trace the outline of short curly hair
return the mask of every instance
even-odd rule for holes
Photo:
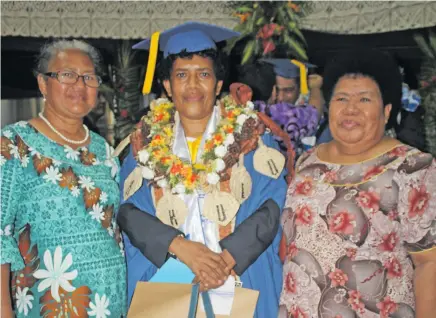
[[[36,66],[33,72],[35,76],[42,74],[47,73],[50,62],[54,59],[59,52],[61,52],[72,49],[80,50],[84,54],[88,55],[94,66],[96,73],[102,73],[102,57],[98,50],[89,44],[83,41],[72,39],[74,40],[66,40],[62,39],[50,42],[44,45],[41,49],[37,58]]]
[[[386,128],[389,129],[396,126],[396,119],[401,107],[402,81],[402,77],[398,66],[392,56],[387,53],[374,49],[360,49],[345,52],[334,57],[327,65],[324,72],[324,79],[322,88],[325,100],[329,103],[336,85],[340,78],[344,76],[351,75],[368,77],[374,80],[379,87],[384,105],[392,104],[392,108]]]
[[[165,58],[161,60],[157,68],[158,70],[158,79],[162,82],[166,80],[170,79],[174,61],[179,58],[188,59],[192,59],[193,56],[196,55],[212,60],[214,67],[214,71],[217,81],[224,80],[226,75],[226,55],[218,50],[210,49],[201,51],[195,52],[186,52],[186,49],[180,53],[176,54],[171,54]]]

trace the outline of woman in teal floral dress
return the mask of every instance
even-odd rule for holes
[[[83,118],[96,104],[98,87],[102,81],[97,77],[99,57],[97,51],[86,43],[78,41],[57,41],[43,48],[37,67],[39,89],[45,98],[45,108],[38,118],[5,127],[1,133],[1,214],[0,233],[1,242],[2,302],[1,317],[13,317],[13,309],[17,317],[119,317],[126,314],[126,272],[122,244],[115,226],[114,215],[119,206],[118,162],[111,157],[112,149],[103,138],[89,131],[83,124]]]

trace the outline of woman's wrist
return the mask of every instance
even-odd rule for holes
[[[183,234],[179,234],[174,238],[169,246],[168,252],[172,257],[176,257],[180,248],[181,245],[185,239],[184,235]]]

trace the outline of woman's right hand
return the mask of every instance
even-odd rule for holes
[[[230,273],[226,268],[227,265],[219,254],[215,253],[203,244],[196,242],[187,240],[182,237],[176,237],[170,245],[169,252],[177,256],[178,259],[187,265],[206,287],[211,287],[215,288],[222,285],[227,279]]]

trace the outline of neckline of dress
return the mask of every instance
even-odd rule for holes
[[[410,146],[409,146],[402,143],[395,145],[382,152],[377,155],[365,160],[353,163],[338,163],[326,161],[321,159],[318,155],[319,146],[318,146],[314,149],[313,154],[318,162],[320,162],[328,165],[345,166],[350,166],[362,164],[367,163],[374,160],[379,159],[379,158],[384,156],[393,150],[400,147],[406,147],[410,148]]]

